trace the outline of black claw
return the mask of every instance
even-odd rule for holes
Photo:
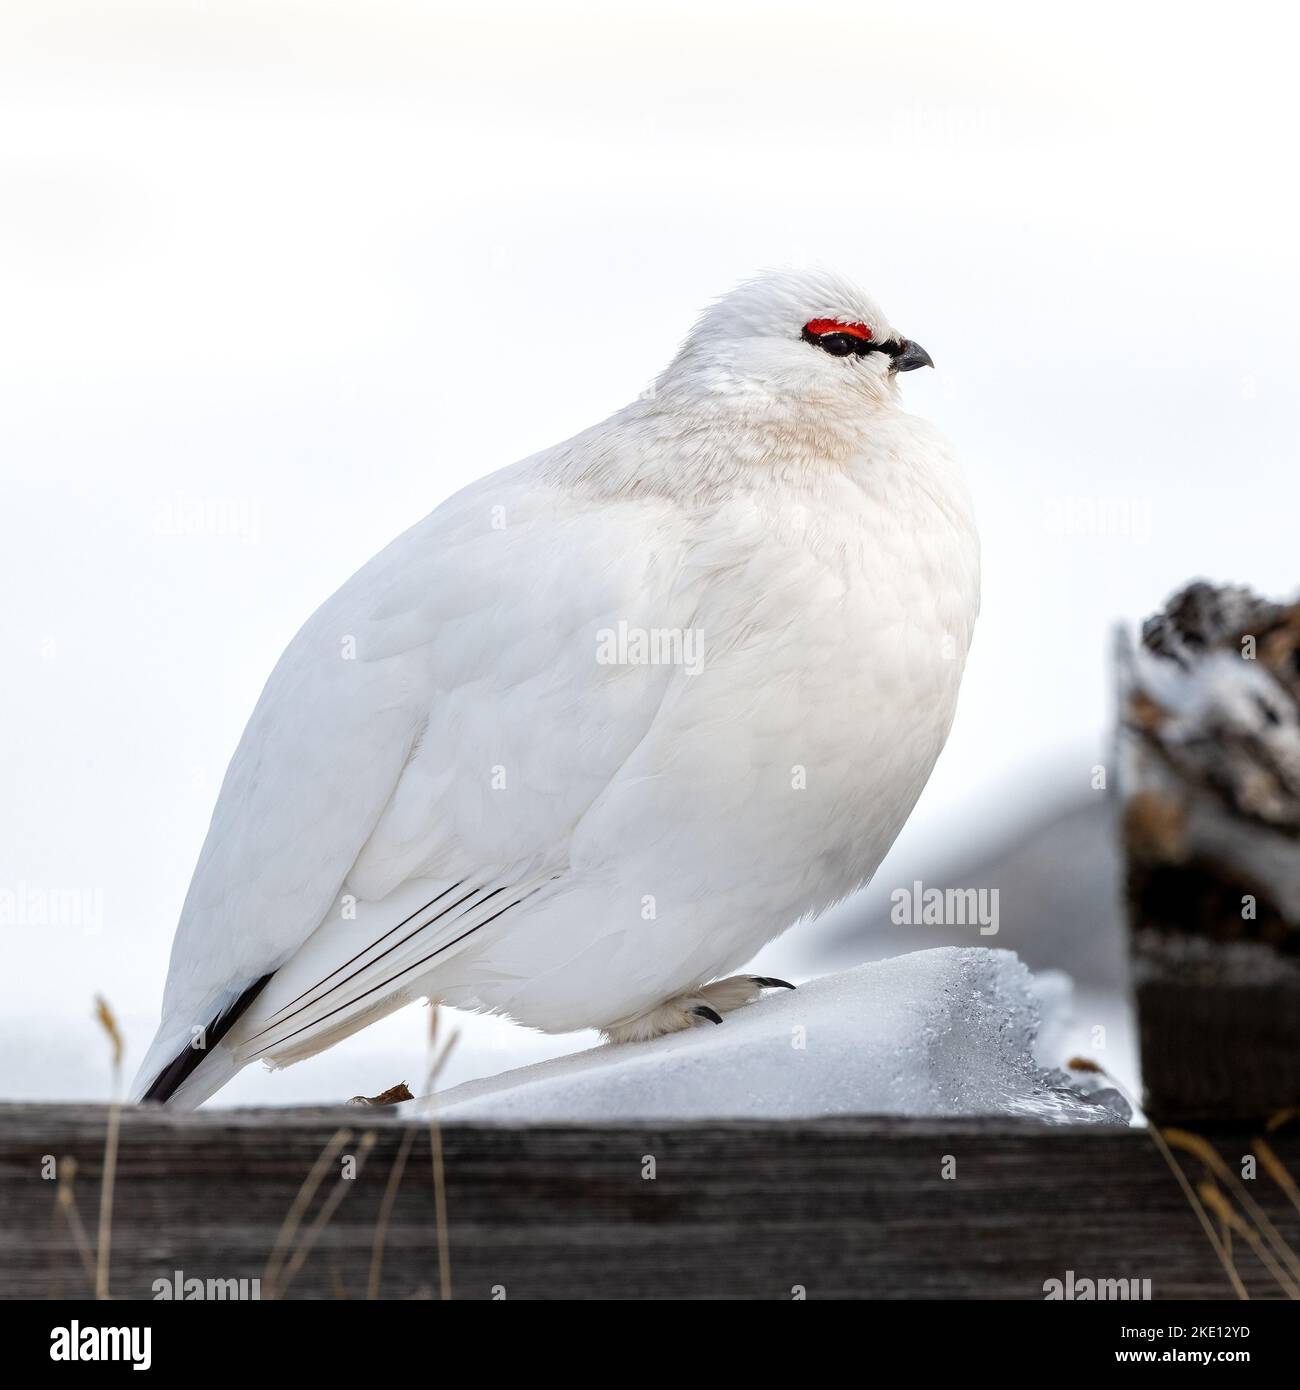
[[[710,1007],[702,1005],[694,1008],[691,1012],[697,1016],[708,1020],[715,1024],[721,1024],[723,1020],[722,1016],[716,1011]]]
[[[755,983],[765,988],[773,988],[796,989],[795,985],[789,982],[773,977],[752,977]]]

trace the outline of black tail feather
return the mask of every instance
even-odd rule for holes
[[[211,1022],[206,1031],[205,1048],[186,1047],[159,1073],[143,1096],[142,1101],[166,1102],[203,1061],[208,1049],[218,1044],[225,1035],[272,978],[273,972],[262,977],[247,987],[231,1005]]]

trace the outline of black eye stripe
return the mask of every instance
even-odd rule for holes
[[[819,335],[810,335],[811,340],[819,347],[835,356],[861,355],[870,349],[870,343],[847,334],[835,333]]]
[[[815,334],[805,327],[800,334],[803,340],[826,351],[832,356],[841,357],[852,355],[862,357],[871,352],[882,352],[892,359],[898,357],[904,350],[901,342],[866,340],[850,334],[834,332]]]

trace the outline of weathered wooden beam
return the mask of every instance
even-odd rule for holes
[[[1148,1134],[1135,1129],[988,1120],[861,1119],[808,1122],[515,1129],[460,1126],[443,1130],[452,1289],[456,1298],[790,1298],[802,1287],[810,1298],[1043,1298],[1045,1280],[1064,1277],[1150,1280],[1154,1298],[1221,1298],[1232,1292],[1201,1228]],[[372,1133],[374,1146],[286,1292],[293,1298],[364,1298],[379,1207],[407,1126],[401,1118],[376,1110],[211,1111],[190,1115],[131,1108],[122,1114],[112,1237],[112,1293],[119,1298],[152,1298],[157,1279],[261,1279],[278,1231],[308,1172],[340,1126],[351,1130],[302,1222],[305,1230],[337,1185],[342,1163]],[[84,1296],[87,1285],[69,1223],[55,1210],[59,1179],[41,1176],[47,1157],[76,1160],[75,1203],[93,1242],[106,1119],[102,1106],[2,1106],[0,1121],[0,1297]],[[385,1245],[383,1297],[436,1296],[439,1280],[429,1132],[416,1130]],[[1300,1246],[1300,1217],[1262,1170],[1250,1190],[1294,1246]],[[1254,1296],[1276,1296],[1280,1289],[1238,1242],[1241,1274]],[[1252,1146],[1249,1131],[1219,1134],[1216,1147],[1235,1172]],[[1280,1134],[1270,1142],[1293,1173],[1300,1172],[1300,1138]],[[1183,1157],[1194,1181],[1200,1165]]]
[[[1194,583],[1145,624],[1140,645],[1121,654],[1119,740],[1126,888],[1147,1113],[1166,1120],[1205,1122],[1252,1119],[1300,1103],[1300,606],[1266,602],[1243,590]]]

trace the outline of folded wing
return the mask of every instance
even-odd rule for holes
[[[695,598],[681,565],[670,503],[652,498],[583,505],[541,481],[526,462],[462,491],[380,553],[320,608],[294,638],[270,677],[228,769],[177,929],[158,1034],[137,1078],[136,1094],[165,1099],[183,1086],[193,1101],[222,1083],[204,1054],[220,1038],[227,1068],[261,1057],[295,1061],[406,1001],[408,989],[480,932],[499,928],[526,899],[564,878],[572,829],[645,735],[672,676],[664,667],[601,662],[601,636],[621,623],[684,626]],[[197,1074],[204,1064],[214,1075],[200,1087]]]

